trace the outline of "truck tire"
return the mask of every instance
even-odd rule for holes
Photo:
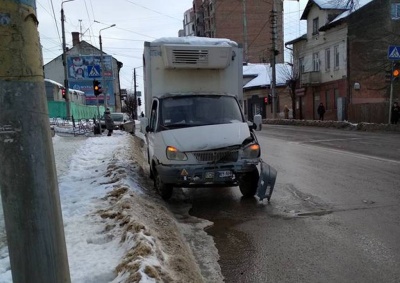
[[[171,198],[173,191],[173,187],[171,184],[167,184],[163,183],[160,177],[157,173],[158,172],[153,172],[155,176],[154,181],[154,186],[159,195],[161,196],[163,200],[167,200]]]
[[[257,190],[258,182],[259,178],[259,174],[258,170],[256,166],[254,166],[253,170],[247,173],[242,175],[239,180],[239,188],[244,198],[245,197],[252,197],[256,194]]]

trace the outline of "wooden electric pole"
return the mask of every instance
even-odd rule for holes
[[[246,0],[242,0],[243,10],[243,31],[244,49],[244,60],[247,64],[249,60],[248,49],[248,43],[247,26],[247,19],[246,4]]]
[[[66,283],[70,282],[70,278],[55,164],[45,90],[43,71],[42,67],[43,63],[37,27],[36,8],[35,0],[3,0],[1,5],[0,22],[0,162],[0,188],[6,228],[8,246],[13,282],[23,282],[38,283],[49,282]]]
[[[136,68],[134,68],[134,99],[135,103],[134,110],[134,117],[131,118],[136,119],[138,118],[137,111],[137,93],[136,76]]]
[[[272,114],[274,119],[277,118],[277,104],[278,100],[276,92],[276,59],[277,51],[276,47],[277,33],[277,15],[276,4],[276,0],[273,0],[273,8],[271,12],[271,20],[272,42],[272,46],[271,50],[272,55],[271,66],[272,72],[271,85],[272,107]]]

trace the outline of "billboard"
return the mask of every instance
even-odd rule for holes
[[[69,87],[78,90],[84,91],[86,95],[86,104],[91,105],[97,105],[97,98],[94,94],[93,87],[93,80],[99,80],[102,84],[103,94],[98,97],[100,104],[104,104],[104,95],[107,95],[107,101],[108,105],[113,106],[115,105],[114,92],[114,79],[112,67],[112,56],[106,55],[103,56],[103,61],[104,71],[101,67],[101,55],[80,55],[82,56],[67,55],[67,68]]]

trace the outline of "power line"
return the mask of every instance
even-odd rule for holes
[[[144,9],[151,11],[160,15],[161,15],[177,20],[181,22],[182,20],[168,15],[146,7],[142,5],[141,5],[129,0],[125,0],[125,1],[137,6],[138,6]]]

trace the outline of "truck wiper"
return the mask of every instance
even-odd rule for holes
[[[175,124],[169,124],[168,127],[169,129],[174,128],[180,128],[191,127],[194,125],[192,124],[182,123],[179,123]]]
[[[169,127],[162,124],[160,124],[160,127],[164,130],[168,130],[169,128]]]

